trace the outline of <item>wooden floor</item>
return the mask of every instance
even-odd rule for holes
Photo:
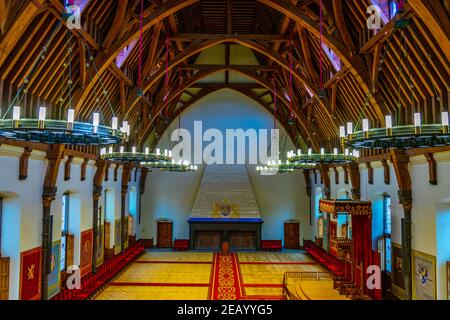
[[[175,252],[147,251],[129,266],[127,270],[114,281],[102,292],[95,298],[99,300],[203,300],[210,299],[214,272],[216,265],[213,252]],[[260,299],[283,299],[282,281],[285,272],[324,271],[322,267],[301,251],[290,252],[248,252],[238,253],[233,261],[233,269],[236,274],[236,290],[240,292],[238,297],[245,300]]]

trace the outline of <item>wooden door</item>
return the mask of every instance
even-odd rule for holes
[[[157,226],[157,247],[160,248],[168,248],[172,247],[172,226],[173,226],[171,221],[158,221]]]
[[[69,266],[74,265],[74,235],[72,234],[67,234],[66,247],[66,265]]]
[[[8,258],[0,258],[0,300],[8,300],[9,298],[9,277],[10,263],[10,259]]]
[[[297,222],[286,222],[284,225],[284,248],[287,249],[298,249],[299,247],[299,223]]]

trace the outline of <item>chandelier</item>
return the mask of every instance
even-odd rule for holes
[[[308,153],[303,153],[301,149],[299,149],[296,154],[294,151],[290,151],[287,153],[288,161],[294,164],[315,164],[313,165],[322,164],[342,164],[354,162],[360,155],[359,151],[355,149],[351,153],[349,149],[345,149],[343,154],[339,153],[339,148],[334,148],[332,153],[326,153],[325,148],[321,148],[319,153],[314,153],[310,147],[307,152]]]
[[[93,120],[91,123],[74,121],[74,110],[69,108],[68,113],[67,120],[62,120],[46,119],[46,107],[39,107],[39,115],[38,119],[20,118],[20,106],[14,106],[11,119],[0,119],[0,136],[10,139],[21,141],[26,141],[51,144],[93,145],[108,145],[120,143],[124,139],[126,139],[126,132],[117,129],[117,118],[113,118],[111,127],[100,125],[99,120],[100,117],[98,113],[93,113]]]
[[[104,148],[100,149],[100,157],[105,160],[121,162],[154,162],[165,161],[163,162],[171,161],[172,152],[164,149],[164,153],[161,153],[160,148],[156,149],[155,153],[150,153],[148,146],[144,152],[137,152],[136,147],[132,147],[132,151],[125,151],[124,146],[120,146],[119,151],[114,151],[114,149],[111,145],[108,149]]]
[[[100,157],[105,160],[120,162],[122,163],[127,162],[135,162],[139,163],[144,167],[155,169],[159,169],[163,171],[184,172],[196,171],[198,167],[189,163],[188,161],[180,161],[176,162],[172,157],[172,152],[166,149],[163,154],[158,147],[152,154],[147,146],[143,152],[137,152],[136,147],[132,147],[131,152],[125,150],[123,146],[120,146],[119,151],[116,153],[111,145],[108,149],[104,148],[100,149]]]
[[[393,120],[391,115],[386,116],[385,120],[386,124],[386,128],[376,128],[370,129],[369,123],[369,119],[363,119],[362,124],[362,130],[353,132],[353,125],[350,121],[347,125],[347,132],[345,132],[345,127],[341,126],[340,131],[340,136],[343,142],[349,147],[367,149],[397,149],[401,148],[406,149],[432,147],[438,147],[450,145],[449,124],[449,117],[448,112],[441,112],[441,124],[423,124],[420,113],[414,113],[414,125],[401,125],[393,126]]]
[[[442,99],[431,81],[430,83],[435,92],[436,100],[440,103],[441,115],[441,123],[424,123],[421,113],[416,111],[416,107],[414,103],[414,86],[409,68],[411,64],[408,51],[410,46],[406,46],[406,30],[413,34],[414,30],[409,29],[410,25],[409,19],[401,18],[395,22],[395,30],[390,36],[384,52],[380,60],[380,73],[388,50],[391,46],[390,39],[392,39],[396,31],[400,31],[400,47],[406,67],[402,68],[402,64],[398,64],[398,73],[399,93],[401,88],[402,75],[407,75],[406,84],[410,91],[411,101],[411,123],[407,125],[401,115],[402,102],[398,93],[397,110],[394,115],[390,114],[385,116],[385,128],[370,128],[370,120],[364,117],[365,107],[359,121],[354,127],[352,122],[348,122],[346,126],[340,126],[340,135],[341,143],[347,147],[358,149],[404,149],[434,147],[439,147],[450,145],[449,124],[448,106],[443,106]],[[422,61],[419,61],[423,66],[427,74],[430,74],[424,58],[421,53],[417,48],[414,36],[410,41],[419,53]],[[404,1],[400,1],[398,13],[404,12]]]
[[[268,161],[267,165],[263,166],[258,166],[257,165],[256,170],[262,174],[271,175],[271,174],[282,173],[290,173],[294,171],[295,170],[307,169],[311,169],[315,167],[315,164],[309,163],[291,163],[287,161],[283,164],[280,159],[278,162],[274,161]]]
[[[38,118],[22,117],[20,103],[29,89],[30,77],[41,67],[45,59],[48,48],[61,23],[60,22],[43,47],[34,65],[23,81],[9,107],[0,119],[0,136],[9,139],[41,143],[52,144],[91,145],[110,145],[119,143],[123,140],[127,140],[127,136],[129,133],[129,128],[125,121],[122,128],[118,129],[118,119],[114,116],[114,112],[112,109],[112,115],[111,127],[100,124],[100,113],[94,112],[92,115],[92,122],[81,122],[75,121],[75,109],[72,108],[72,87],[73,83],[72,76],[72,45],[70,37],[68,35],[67,44],[67,52],[66,56],[67,60],[64,64],[64,72],[67,71],[67,75],[68,95],[68,105],[63,105],[64,100],[61,93],[61,110],[60,114],[66,112],[67,119],[47,119],[47,107],[38,107]],[[85,67],[90,67],[88,62]],[[70,29],[67,34],[71,35]]]
[[[182,161],[176,162],[174,160],[170,161],[165,161],[145,162],[141,163],[141,165],[148,168],[159,169],[163,171],[178,172],[190,172],[197,171],[198,168],[197,165],[193,165],[191,164],[187,161]]]

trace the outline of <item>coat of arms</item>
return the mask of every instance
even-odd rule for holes
[[[229,205],[221,205],[220,208],[220,212],[223,217],[229,217],[231,214],[231,206]]]

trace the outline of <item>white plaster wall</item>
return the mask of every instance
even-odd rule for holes
[[[29,159],[27,180],[19,181],[19,158],[23,152],[23,148],[2,144],[0,148],[0,195],[5,198],[3,210],[3,229],[7,231],[3,234],[2,249],[2,255],[11,257],[10,270],[10,299],[19,299],[20,253],[38,247],[42,245],[42,197],[43,185],[47,164],[45,153],[38,151],[33,151]],[[74,261],[77,265],[80,259],[79,250],[80,233],[92,228],[93,201],[92,196],[93,185],[92,180],[96,170],[94,161],[90,161],[86,169],[86,181],[80,181],[82,159],[74,158],[71,171],[71,177],[70,181],[64,181],[64,168],[65,158],[61,163],[56,184],[57,188],[56,198],[51,207],[51,214],[53,218],[53,242],[61,238],[62,196],[66,191],[71,195],[70,204],[70,218],[69,229],[75,236],[75,248]],[[107,187],[115,192],[115,215],[116,219],[120,217],[120,206],[121,172],[120,168],[117,182],[113,182],[113,164],[109,173],[109,181],[104,183],[104,191]],[[134,178],[134,171],[129,185],[139,191],[139,174],[135,183]],[[129,202],[127,196],[126,215],[129,211]],[[104,203],[101,197],[100,204]],[[113,238],[114,229],[111,233]]]

